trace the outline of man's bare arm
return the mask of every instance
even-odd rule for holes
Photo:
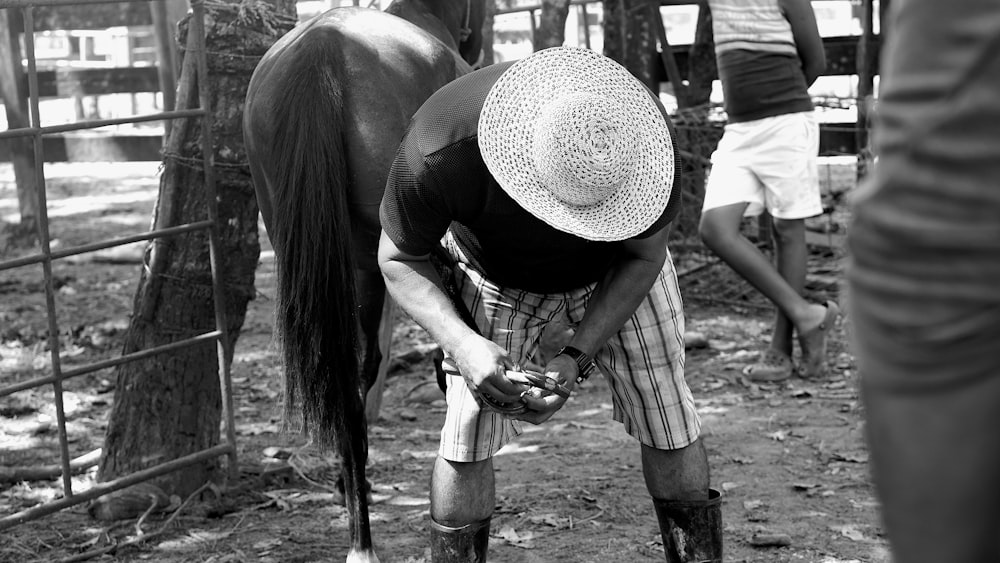
[[[443,288],[441,279],[427,255],[419,256],[409,254],[399,249],[383,230],[379,244],[378,262],[390,294],[404,311],[419,325],[426,330],[434,341],[449,355],[453,357],[466,380],[475,391],[488,393],[494,397],[506,401],[516,401],[525,387],[512,382],[502,375],[499,365],[510,370],[514,365],[506,350],[478,334],[462,320]]]
[[[606,341],[619,331],[626,321],[631,317],[648,294],[667,258],[667,244],[669,229],[665,228],[646,238],[623,241],[623,254],[598,284],[588,304],[587,310],[573,337],[571,345],[593,356]]]

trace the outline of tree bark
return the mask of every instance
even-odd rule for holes
[[[714,38],[711,14],[706,1],[702,0],[699,4],[699,12],[696,27],[694,40],[689,50],[688,92],[692,106],[701,106],[709,103],[712,89],[712,83],[718,76],[714,47]]]
[[[659,93],[659,85],[656,79],[655,67],[659,62],[656,47],[657,35],[655,25],[660,25],[650,17],[654,6],[659,6],[656,0],[607,0],[603,3],[604,17],[604,55],[620,63],[655,93]]]
[[[717,68],[715,55],[711,13],[706,0],[700,0],[694,40],[689,49],[689,60],[686,91],[688,107],[680,108],[674,116],[674,122],[678,146],[685,154],[682,160],[681,187],[686,197],[682,213],[674,225],[675,238],[688,238],[697,237],[698,225],[700,218],[700,205],[704,197],[704,189],[710,155],[714,151],[721,136],[722,126],[709,121],[710,100],[713,80],[717,79]]]
[[[20,11],[12,9],[0,10],[0,99],[4,104],[9,129],[28,128],[30,124],[28,98],[19,37],[23,31]],[[37,191],[38,181],[35,170],[36,159],[31,136],[7,139],[14,171],[20,223],[15,229],[17,239],[33,240],[36,235],[39,208]]]
[[[535,51],[563,45],[565,38],[565,27],[569,9],[569,0],[542,0],[541,7],[540,23],[533,39],[533,46]]]
[[[483,41],[483,58],[481,66],[484,67],[494,64],[495,60],[495,54],[492,47],[494,43],[494,26],[495,16],[498,6],[497,4],[498,0],[487,0],[485,3],[485,11],[482,31]]]
[[[259,256],[258,211],[248,168],[242,134],[242,109],[250,76],[261,55],[295,23],[294,3],[284,0],[274,4],[243,5],[214,3],[206,11],[206,43],[215,175],[218,198],[220,255],[225,293],[225,321],[228,334],[226,362],[232,362],[232,352],[250,300],[254,295],[254,274]],[[121,365],[116,370],[117,386],[99,470],[99,480],[108,480],[216,445],[219,441],[222,399],[219,387],[216,347],[207,343]],[[124,350],[128,353],[173,342],[215,329],[215,318],[207,231],[200,230],[150,244],[148,264],[142,270]],[[203,142],[199,119],[176,120],[167,143],[154,222],[158,227],[188,223],[207,218],[201,154]],[[155,481],[169,494],[186,495],[216,476],[219,460],[211,460],[174,472]],[[178,109],[198,106],[193,53],[185,52],[177,101]],[[188,20],[182,27],[182,36],[190,24]]]
[[[874,104],[874,79],[877,73],[877,50],[874,29],[874,9],[872,0],[862,0],[861,7],[861,22],[862,34],[858,40],[856,59],[856,67],[858,80],[856,105],[857,115],[855,142],[857,148],[856,163],[856,177],[859,182],[866,176],[872,160],[871,148],[869,144],[869,135],[871,114]]]
[[[172,31],[172,27],[168,17],[166,4],[161,0],[153,0],[149,5],[153,24],[156,46],[158,78],[163,101],[163,109],[169,111],[174,109],[176,104],[176,92],[177,74],[176,61],[178,48]],[[168,139],[173,123],[168,119],[164,124],[164,139]]]

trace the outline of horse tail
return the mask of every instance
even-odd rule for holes
[[[341,77],[328,46],[303,36],[299,51],[289,60],[282,87],[283,101],[275,109],[271,122],[277,124],[272,161],[275,165],[272,240],[276,258],[276,335],[282,350],[285,373],[284,422],[299,421],[315,442],[325,448],[337,448],[343,455],[355,445],[365,443],[366,429],[358,350],[358,303],[355,287],[355,268],[348,203],[347,169],[343,133],[343,90]],[[301,420],[296,409],[301,405]]]

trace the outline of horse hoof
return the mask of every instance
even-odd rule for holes
[[[372,549],[362,550],[358,550],[352,549],[349,553],[346,560],[347,563],[380,563],[378,558]]]

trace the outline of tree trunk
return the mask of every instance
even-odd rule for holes
[[[569,0],[542,0],[540,23],[533,38],[533,46],[535,51],[563,45],[565,38],[565,27],[569,9]]]
[[[294,4],[286,0],[278,4],[243,6],[213,2],[206,15],[206,42],[216,184],[218,193],[220,255],[225,292],[225,320],[228,336],[226,362],[231,362],[233,348],[254,291],[254,274],[259,256],[258,213],[242,138],[242,110],[249,78],[260,57],[275,40],[295,25]],[[99,472],[100,480],[108,480],[216,445],[219,441],[222,399],[219,390],[216,347],[206,343],[119,366],[116,371],[117,385]],[[213,330],[214,308],[207,232],[198,231],[158,241],[150,246],[149,263],[142,270],[124,350],[126,354]],[[206,219],[200,120],[176,120],[166,147],[154,224],[159,228]],[[209,460],[158,479],[157,483],[169,494],[187,495],[214,476],[219,460]],[[186,52],[177,99],[178,110],[197,106],[194,56]],[[189,25],[189,21],[182,25],[182,36]]]
[[[163,109],[169,111],[174,109],[176,105],[176,95],[177,69],[175,64],[178,48],[172,32],[172,27],[168,17],[166,4],[161,0],[153,0],[149,5],[153,24],[156,47],[158,78],[163,101]],[[164,140],[169,139],[170,133],[173,123],[168,119],[164,124]]]
[[[0,99],[4,104],[9,129],[28,128],[30,124],[28,99],[19,37],[23,30],[20,11],[13,9],[0,10]],[[38,181],[35,171],[35,155],[31,137],[19,137],[6,140],[14,170],[20,222],[14,230],[18,239],[33,240],[37,233],[38,209],[37,189]]]
[[[690,107],[676,113],[675,123],[679,147],[692,155],[683,159],[683,168],[681,179],[683,192],[691,197],[685,200],[683,214],[674,229],[679,237],[697,237],[698,223],[700,219],[700,204],[703,200],[707,166],[711,154],[715,149],[721,135],[722,127],[709,122],[708,117],[712,83],[717,76],[711,15],[707,2],[700,2],[694,40],[689,50],[688,86],[687,91]]]
[[[485,3],[485,13],[482,31],[483,41],[483,58],[481,66],[484,67],[494,64],[495,60],[495,56],[493,48],[494,40],[494,28],[495,14],[497,10],[497,0],[487,0]]]
[[[654,0],[606,0],[603,5],[604,15],[604,55],[620,63],[655,93],[659,93],[659,85],[656,80],[655,65],[659,65],[658,54],[656,50],[657,34],[654,24],[659,25],[650,15],[654,6],[660,5]]]
[[[699,3],[699,12],[696,27],[694,40],[689,50],[688,92],[692,106],[701,106],[709,103],[712,89],[712,83],[718,76],[714,45],[714,38],[711,13],[707,4],[704,0]]]
[[[874,104],[874,79],[877,72],[877,50],[874,29],[874,9],[872,0],[863,0],[861,4],[861,23],[862,33],[857,45],[856,64],[858,81],[856,106],[857,116],[855,138],[855,144],[857,148],[856,165],[856,178],[859,182],[865,178],[872,160],[871,148],[869,144],[869,137],[871,114]]]

